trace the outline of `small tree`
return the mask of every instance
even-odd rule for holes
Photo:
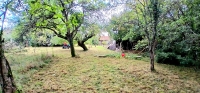
[[[157,35],[157,28],[159,15],[158,0],[143,0],[143,2],[139,0],[137,0],[137,1],[133,8],[134,8],[135,11],[137,15],[137,17],[136,17],[138,21],[138,26],[143,29],[148,40],[148,45],[150,56],[150,62],[151,66],[150,67],[151,71],[154,71],[155,70],[154,66],[155,54],[156,41]]]

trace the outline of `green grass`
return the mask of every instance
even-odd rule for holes
[[[156,72],[150,72],[150,63],[142,60],[136,60],[132,59],[122,58],[120,53],[108,50],[103,47],[99,46],[95,47],[93,46],[86,52],[82,51],[82,49],[78,47],[75,48],[77,53],[81,58],[71,58],[70,51],[71,50],[59,48],[36,48],[37,52],[33,53],[33,48],[28,49],[27,54],[22,56],[16,56],[20,59],[25,63],[19,63],[11,62],[13,70],[16,69],[23,69],[18,66],[13,64],[27,64],[31,63],[31,60],[36,60],[39,54],[41,58],[41,54],[55,55],[56,57],[53,58],[52,62],[42,68],[29,70],[24,75],[18,74],[19,73],[14,71],[16,77],[24,77],[28,74],[27,79],[21,79],[15,78],[16,82],[21,83],[21,89],[26,93],[44,93],[48,92],[59,93],[63,93],[84,92],[89,93],[93,92],[104,93],[137,93],[141,93],[145,92],[147,93],[151,92],[160,93],[178,93],[176,92],[185,93],[193,93],[200,92],[200,72],[195,70],[191,68],[171,66],[170,65],[158,64],[156,62],[155,66]],[[104,58],[97,57],[96,55],[114,55],[114,57],[109,56]],[[126,54],[132,56],[137,56],[132,54]],[[32,63],[37,63],[37,61],[33,61]],[[24,62],[29,59],[29,62]],[[7,57],[11,60],[11,58]]]
[[[13,73],[16,84],[19,90],[22,90],[23,88],[23,84],[27,83],[30,79],[33,73],[37,72],[40,68],[42,68],[50,62],[52,62],[53,58],[52,55],[54,54],[46,52],[50,50],[45,50],[50,48],[26,48],[25,51],[19,51],[15,49],[14,51],[11,51],[7,53],[5,53],[5,55],[9,62],[12,69],[12,73]],[[17,51],[19,52],[14,52]]]

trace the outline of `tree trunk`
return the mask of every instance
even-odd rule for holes
[[[77,56],[75,54],[75,50],[73,42],[73,39],[71,38],[70,37],[69,41],[71,53],[71,56],[73,57]]]
[[[17,88],[16,88],[13,77],[11,69],[9,64],[6,58],[5,58],[2,46],[2,42],[1,41],[0,48],[0,66],[1,76],[1,80],[2,86],[1,84],[2,90],[2,92],[5,93],[15,93]]]
[[[123,52],[122,41],[120,43],[120,51]]]
[[[88,49],[85,44],[84,42],[80,41],[78,41],[78,45],[83,48],[83,51],[87,51]]]
[[[81,40],[77,39],[78,45],[83,48],[84,51],[87,51],[88,49],[85,44],[86,41],[94,36],[96,34],[90,34],[88,35],[89,34],[85,35],[85,37]]]
[[[155,53],[154,55],[156,44],[157,31],[158,17],[159,19],[158,7],[158,0],[154,0],[152,1],[153,5],[153,35],[152,42],[150,44],[150,51],[151,65],[151,69],[150,67],[151,71],[155,71],[154,66],[154,57]]]
[[[150,62],[151,66],[150,67],[151,71],[155,71],[154,64],[154,46],[151,45],[149,52],[150,50]]]

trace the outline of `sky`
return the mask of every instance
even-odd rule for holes
[[[116,16],[121,14],[121,12],[123,12],[125,8],[125,4],[119,4],[121,5],[113,6],[108,8],[102,9],[99,11],[93,14],[92,15],[92,20],[96,22],[101,24],[102,25],[107,25],[112,17],[112,16]]]
[[[119,5],[115,7],[110,9],[111,10],[105,10],[103,11],[103,15],[106,17],[104,18],[111,19],[113,15],[118,15],[122,12],[123,12],[125,8],[124,5]]]

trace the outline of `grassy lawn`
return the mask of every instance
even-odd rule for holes
[[[100,46],[89,48],[89,51],[85,52],[80,48],[76,46],[76,54],[80,57],[71,58],[70,51],[69,49],[62,49],[61,47],[53,48],[27,48],[27,52],[17,53],[7,53],[6,55],[11,64],[16,82],[19,88],[25,93],[74,93],[78,93],[82,92],[89,93],[141,93],[145,92],[162,93],[178,93],[176,92],[185,93],[195,93],[200,92],[200,71],[195,71],[191,68],[173,66],[161,64],[155,64],[156,72],[150,72],[150,63],[145,61],[130,59],[121,58],[120,54],[116,52],[108,50]],[[106,55],[108,54],[119,55],[118,57],[112,57],[100,58],[95,55]]]

